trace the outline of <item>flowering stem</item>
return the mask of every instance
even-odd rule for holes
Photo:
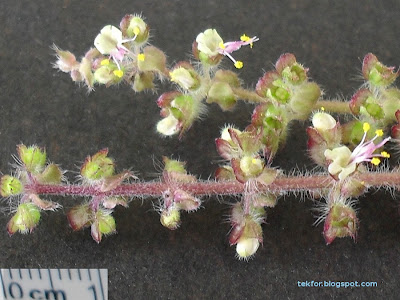
[[[239,99],[247,101],[253,103],[261,103],[268,102],[268,99],[262,97],[253,91],[242,88],[232,88],[232,89],[235,94]]]
[[[315,104],[314,109],[320,109],[323,107],[325,111],[329,112],[334,113],[351,114],[352,113],[350,109],[349,104],[350,103],[346,102],[335,100],[320,100]]]
[[[323,107],[325,111],[335,113],[339,113],[350,114],[352,113],[349,107],[349,103],[337,100],[320,100],[314,105],[314,109],[317,110],[321,109]],[[242,100],[247,101],[253,103],[261,103],[268,102],[268,99],[263,97],[259,96],[256,92],[242,88],[233,88],[235,95]]]
[[[125,184],[121,185],[110,191],[104,192],[95,186],[75,185],[53,185],[33,184],[25,186],[25,190],[31,193],[51,195],[78,196],[131,196],[135,197],[148,196],[156,197],[161,196],[163,192],[169,188],[169,184],[160,182],[141,182],[139,183]],[[324,188],[328,188],[334,185],[335,181],[330,175],[316,175],[314,176],[284,177],[278,178],[268,186],[258,185],[258,191],[263,192],[280,192],[317,191]],[[244,192],[245,185],[235,181],[202,181],[193,183],[179,183],[179,188],[195,196],[210,195],[225,195],[240,194]],[[395,172],[391,173],[385,173],[371,172],[358,175],[358,179],[362,181],[367,187],[379,187],[383,185],[390,186],[400,186],[400,173]]]

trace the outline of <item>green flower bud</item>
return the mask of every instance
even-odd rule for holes
[[[360,109],[360,114],[367,116],[377,120],[383,119],[385,116],[383,108],[381,106],[376,99],[372,96],[369,96],[361,106]]]
[[[281,55],[275,65],[277,72],[281,75],[283,79],[291,84],[300,84],[307,80],[307,70],[301,64],[297,63],[296,59],[294,55],[290,53],[286,53]]]
[[[188,173],[187,172],[185,168],[185,162],[182,162],[177,160],[169,159],[168,157],[164,156],[163,157],[164,167],[164,171],[169,172],[174,172],[184,174]]]
[[[385,119],[388,123],[392,123],[397,121],[396,116],[396,111],[400,110],[400,100],[399,102],[400,96],[400,90],[396,88],[391,88],[386,90],[385,97],[386,98],[382,105],[383,111],[384,109]]]
[[[34,145],[29,147],[26,147],[26,146],[22,144],[17,146],[17,151],[20,159],[25,166],[27,171],[30,172],[34,173],[38,173],[42,171],[45,165],[46,161],[46,153],[44,149],[40,149],[39,147]]]
[[[384,87],[391,85],[396,79],[398,75],[398,72],[394,72],[395,67],[388,67],[382,64],[374,54],[370,53],[365,56],[363,61],[362,72],[364,77],[370,85]]]
[[[82,177],[90,181],[94,181],[109,177],[114,174],[114,163],[111,158],[107,157],[108,149],[103,149],[92,156],[88,156],[81,169],[81,173]]]
[[[61,182],[63,174],[61,170],[57,165],[53,164],[49,164],[42,173],[37,176],[38,180],[42,183],[47,184],[57,184]]]
[[[340,238],[349,236],[355,238],[357,230],[358,220],[355,211],[351,206],[344,203],[334,203],[330,209],[325,221],[324,226],[323,234],[326,242],[328,244],[332,243],[335,238],[338,237]]]
[[[40,218],[40,212],[39,208],[35,205],[31,203],[24,203],[19,205],[15,214],[7,224],[7,232],[11,235],[18,231],[22,233],[32,232],[32,230],[36,227],[39,222]]]
[[[312,82],[305,82],[297,87],[290,102],[290,106],[293,113],[296,119],[302,120],[306,120],[312,111],[314,106],[318,100],[321,95],[321,91],[319,87],[316,83]]]
[[[272,82],[272,85],[268,88],[267,92],[267,96],[271,99],[273,99],[280,103],[284,104],[289,102],[292,95],[292,93],[289,88],[281,79],[277,79]]]
[[[9,175],[5,175],[1,177],[1,183],[0,181],[1,187],[1,192],[0,192],[2,197],[7,197],[20,194],[23,192],[23,186],[21,182],[18,178]]]
[[[132,86],[132,87],[135,92],[141,92],[145,90],[149,90],[154,88],[154,82],[153,84],[154,78],[154,74],[151,72],[139,72],[141,73],[136,73],[134,78],[134,82]]]
[[[163,210],[161,214],[160,221],[163,226],[171,230],[174,230],[178,228],[181,222],[180,221],[180,213],[178,209],[173,207],[171,207],[171,208],[167,210]]]
[[[208,103],[217,103],[224,111],[229,110],[231,110],[235,105],[237,101],[236,97],[231,87],[228,83],[224,82],[216,82],[214,83],[213,83],[208,92],[207,104]]]
[[[98,243],[102,240],[102,236],[112,234],[116,232],[116,225],[115,220],[111,214],[113,212],[110,210],[99,209],[95,214],[94,217],[94,221],[91,226],[91,234],[93,239]]]
[[[98,210],[95,216],[99,224],[99,227],[100,233],[105,234],[105,235],[114,233],[116,230],[116,223],[114,218],[111,214],[112,210]]]

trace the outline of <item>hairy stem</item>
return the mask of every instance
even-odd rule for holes
[[[136,197],[151,196],[156,197],[161,196],[164,191],[171,187],[171,184],[159,182],[138,182],[140,183],[123,184],[110,191],[104,192],[97,186],[81,185],[52,185],[32,184],[25,187],[26,192],[39,194],[73,196],[131,196]],[[259,185],[257,190],[267,192],[287,192],[310,191],[316,191],[333,186],[336,182],[330,175],[316,175],[314,176],[284,177],[278,178],[268,186],[264,185]],[[227,195],[240,194],[244,192],[245,185],[234,181],[202,181],[194,183],[172,183],[187,192],[197,196],[206,195]],[[400,186],[400,173],[395,172],[391,173],[382,173],[372,172],[358,175],[358,179],[364,182],[367,187],[379,187],[383,185],[394,187]]]
[[[319,109],[324,108],[326,112],[327,111],[333,113],[350,114],[352,113],[349,107],[349,106],[348,102],[346,102],[335,100],[320,100],[315,104],[314,109]]]
[[[337,100],[320,100],[314,105],[314,109],[317,110],[323,108],[325,111],[333,113],[351,114],[352,113],[349,107],[349,103]],[[253,103],[261,103],[268,102],[268,99],[260,96],[255,92],[253,91],[241,88],[233,88],[235,95],[242,100],[247,101]]]

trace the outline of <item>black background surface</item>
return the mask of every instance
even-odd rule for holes
[[[234,55],[246,64],[239,72],[247,87],[254,87],[263,70],[269,70],[282,52],[293,52],[301,63],[310,68],[311,77],[322,86],[327,98],[350,97],[360,84],[361,60],[367,52],[374,52],[386,65],[400,65],[399,52],[400,1],[394,1],[184,1],[99,1],[91,0],[79,1],[21,0],[0,2],[0,171],[9,173],[15,146],[21,142],[45,146],[50,160],[72,171],[67,174],[72,182],[86,156],[108,146],[119,170],[131,167],[145,179],[154,179],[157,174],[157,163],[164,154],[187,161],[187,170],[205,179],[212,175],[220,159],[215,149],[214,141],[224,123],[233,123],[242,129],[249,121],[253,106],[241,104],[232,112],[224,113],[215,105],[210,105],[207,117],[201,122],[196,122],[181,142],[174,138],[161,139],[154,129],[160,114],[155,102],[160,93],[169,89],[167,84],[159,84],[157,92],[136,94],[126,86],[109,88],[99,87],[91,94],[71,81],[68,75],[54,70],[50,63],[55,61],[50,47],[53,43],[80,56],[85,53],[102,27],[108,24],[118,25],[125,13],[142,13],[151,27],[152,43],[166,52],[169,64],[190,58],[191,43],[200,32],[208,28],[216,28],[225,41],[236,39],[243,33],[261,37],[252,50],[247,47]],[[269,210],[267,222],[264,226],[264,245],[248,263],[235,260],[235,250],[227,241],[229,204],[234,198],[208,198],[199,212],[183,216],[183,225],[173,233],[162,227],[150,201],[133,201],[128,209],[118,208],[115,213],[118,234],[106,238],[98,245],[91,239],[89,230],[73,233],[63,213],[82,199],[69,197],[52,199],[62,202],[64,209],[56,213],[43,213],[40,225],[30,236],[17,234],[9,238],[5,228],[10,215],[0,214],[0,266],[17,268],[109,268],[109,299],[290,299],[351,298],[364,299],[373,297],[394,299],[398,290],[400,265],[400,226],[397,201],[392,199],[388,193],[378,192],[361,198],[359,205],[360,228],[356,244],[350,238],[337,240],[327,247],[321,234],[323,226],[313,227],[312,202],[289,196],[280,200],[276,208]],[[289,172],[294,167],[311,170],[313,166],[306,154],[305,122],[292,124],[286,148],[278,155],[273,164]],[[297,281],[376,281],[379,286],[368,288],[299,288]],[[232,68],[231,62],[225,60],[223,66]]]

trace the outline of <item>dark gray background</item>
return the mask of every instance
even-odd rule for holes
[[[269,70],[282,52],[293,52],[302,63],[309,67],[312,78],[322,86],[328,98],[344,97],[348,99],[361,83],[359,79],[362,57],[372,51],[387,65],[399,65],[400,1],[394,1],[178,1],[106,1],[38,0],[34,1],[1,1],[0,9],[0,171],[8,174],[17,143],[45,145],[50,160],[72,171],[67,174],[72,181],[85,157],[106,146],[120,169],[131,167],[143,178],[153,179],[157,171],[153,161],[160,161],[162,155],[170,155],[187,161],[188,170],[204,179],[213,174],[219,159],[213,142],[223,124],[234,123],[241,128],[248,124],[253,106],[241,104],[234,112],[222,113],[216,105],[211,105],[206,119],[195,124],[182,140],[160,138],[155,129],[159,111],[155,103],[158,94],[169,89],[168,85],[158,85],[157,92],[136,94],[126,86],[109,88],[99,87],[88,96],[86,89],[71,82],[68,75],[52,69],[53,56],[50,47],[53,43],[80,56],[91,46],[100,29],[107,24],[117,25],[126,13],[143,13],[151,27],[152,43],[166,52],[169,64],[190,57],[191,43],[199,32],[211,27],[216,28],[225,40],[235,39],[244,33],[261,37],[252,50],[246,48],[234,55],[246,64],[239,72],[247,87],[252,88],[265,70]],[[327,247],[321,234],[323,226],[313,227],[312,203],[290,196],[281,200],[275,209],[268,211],[268,220],[264,227],[264,245],[248,263],[235,260],[235,249],[227,243],[229,203],[235,200],[228,197],[221,199],[209,198],[198,212],[184,216],[181,228],[173,232],[162,227],[150,201],[135,201],[126,209],[116,209],[118,234],[105,238],[99,246],[91,239],[89,230],[73,234],[63,213],[82,198],[52,198],[64,204],[64,210],[56,213],[43,213],[40,225],[31,235],[16,235],[9,238],[5,227],[10,216],[4,213],[0,217],[0,267],[28,268],[109,268],[110,299],[142,299],[146,298],[177,299],[257,299],[336,298],[343,297],[363,299],[374,297],[393,299],[399,283],[400,226],[397,202],[388,193],[378,192],[361,198],[359,205],[360,230],[356,244],[350,238],[337,240]],[[305,152],[306,140],[304,129],[308,124],[294,123],[292,127],[287,146],[272,164],[288,171],[297,166],[302,170],[313,168]],[[299,288],[296,281],[378,281],[378,288]],[[224,61],[224,67],[233,68],[229,61]]]

